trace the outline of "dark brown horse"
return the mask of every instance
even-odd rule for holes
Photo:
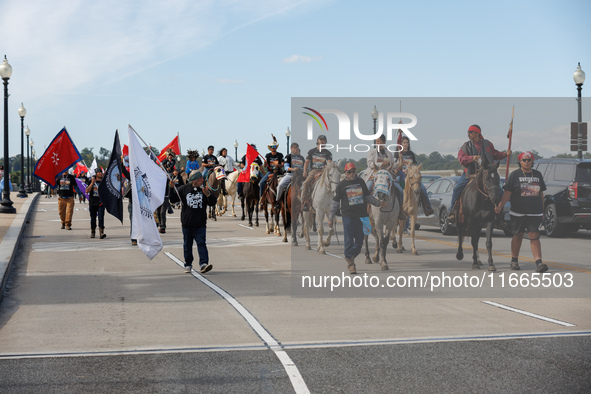
[[[216,199],[216,201],[221,191],[220,190],[221,182],[225,180],[226,176],[223,167],[219,166],[213,169],[209,172],[207,176],[206,183],[209,188],[213,193]],[[211,206],[207,208],[209,212],[207,217],[217,221],[215,209],[215,206]]]
[[[292,172],[291,181],[284,193],[284,196],[281,202],[281,212],[284,225],[284,233],[283,242],[287,242],[287,236],[288,232],[291,232],[292,243],[295,247],[298,245],[296,233],[297,233],[297,229],[298,219],[301,213],[301,202],[299,198],[302,184],[303,182],[302,169],[297,169]]]
[[[259,194],[259,165],[253,162],[250,167],[250,179],[248,183],[244,183],[242,197],[240,195],[242,211],[242,216],[241,220],[245,221],[245,203],[249,219],[249,226],[253,227],[252,217],[254,212],[256,216],[255,224],[258,228],[259,224],[258,214]]]
[[[266,234],[273,232],[276,236],[281,236],[281,232],[279,228],[279,215],[280,211],[275,209],[275,203],[276,203],[279,168],[277,168],[270,174],[263,191],[262,200],[262,208],[264,211],[266,223]],[[269,203],[271,206],[271,223],[269,226]]]
[[[457,260],[462,260],[464,255],[462,245],[463,239],[466,233],[471,237],[471,243],[473,250],[473,262],[472,269],[479,269],[481,264],[478,253],[478,246],[481,230],[486,225],[486,246],[488,253],[488,270],[492,272],[496,271],[492,257],[492,233],[494,228],[495,216],[494,207],[499,203],[501,196],[501,192],[499,184],[500,178],[497,171],[499,163],[495,165],[488,165],[486,168],[482,167],[475,176],[468,184],[464,190],[460,198],[461,213],[458,218],[458,248],[456,256]]]

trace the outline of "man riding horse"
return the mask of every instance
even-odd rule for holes
[[[332,155],[330,151],[325,148],[327,141],[326,135],[320,135],[317,139],[317,146],[308,152],[304,165],[304,176],[305,180],[302,187],[302,210],[305,212],[309,210],[311,203],[310,199],[317,174],[320,174],[326,165],[332,163]]]
[[[282,167],[284,163],[283,158],[283,154],[277,151],[278,143],[274,135],[272,133],[273,142],[267,146],[271,152],[266,155],[265,158],[264,166],[267,171],[263,177],[260,182],[259,187],[260,206],[262,207],[264,203],[264,193],[267,186],[267,181],[271,175],[277,170],[281,171]]]
[[[483,138],[480,126],[474,124],[469,127],[468,132],[469,141],[463,144],[458,153],[458,160],[464,167],[464,172],[455,186],[453,191],[451,204],[452,208],[451,213],[447,220],[451,223],[456,222],[459,212],[459,198],[469,181],[469,176],[476,174],[479,167],[486,167],[493,164],[495,160],[501,160],[511,155],[511,149],[504,152],[497,151],[491,142]],[[504,224],[502,218],[502,214],[497,215],[495,226],[498,228],[504,228]]]
[[[302,171],[304,166],[305,159],[300,153],[299,144],[294,141],[291,145],[291,153],[286,156],[284,165],[285,175],[281,180],[278,185],[277,192],[276,204],[275,209],[278,210],[281,208],[281,204],[283,200],[283,194],[288,187],[291,182],[293,172],[298,171]]]

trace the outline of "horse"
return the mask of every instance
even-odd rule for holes
[[[239,198],[241,199],[242,215],[241,220],[245,221],[245,204],[246,204],[249,220],[249,226],[253,227],[252,217],[254,212],[256,216],[255,224],[258,228],[259,224],[258,214],[259,194],[259,181],[260,183],[259,174],[260,171],[258,163],[252,163],[250,166],[250,177],[249,182],[245,182],[243,188],[243,195]]]
[[[266,223],[266,234],[270,234],[271,228],[276,236],[281,236],[281,232],[279,226],[279,216],[280,210],[276,210],[275,207],[277,192],[279,170],[279,166],[269,176],[262,195],[262,208],[264,211]],[[271,204],[271,225],[269,225],[269,214],[268,205]]]
[[[404,191],[403,204],[402,209],[406,216],[410,218],[410,229],[412,242],[411,247],[412,255],[419,255],[415,247],[415,226],[417,218],[419,201],[421,196],[421,187],[422,177],[420,172],[421,164],[417,166],[410,164],[407,168]],[[399,222],[397,253],[403,253],[402,238],[403,233],[406,223],[406,219]]]
[[[396,190],[393,185],[395,181],[389,171],[385,170],[380,170],[375,174],[374,181],[374,185],[372,194],[381,202],[386,202],[386,208],[377,207],[370,205],[368,209],[369,216],[372,227],[372,235],[374,235],[376,242],[375,253],[373,257],[374,262],[380,262],[381,270],[389,270],[386,259],[386,251],[389,241],[391,233],[394,231],[399,220],[400,206],[399,201],[396,195]],[[365,264],[372,264],[369,252],[368,241],[368,237],[366,234],[365,239],[366,259]]]
[[[336,191],[337,186],[340,182],[340,178],[341,174],[336,163],[332,162],[325,166],[319,178],[316,182],[314,186],[311,198],[312,202],[310,210],[303,213],[304,222],[303,226],[307,249],[311,250],[310,241],[310,231],[314,223],[314,218],[317,227],[318,235],[318,242],[317,251],[322,254],[326,254],[324,248],[330,245],[330,241],[332,234],[331,230],[324,241],[323,239],[324,232],[323,225],[324,216],[329,217],[331,202]]]
[[[209,188],[213,193],[214,197],[217,199],[221,191],[220,188],[221,182],[225,180],[226,176],[223,167],[218,166],[213,169],[207,174],[206,183]],[[216,207],[211,205],[208,209],[208,217],[216,221],[217,221],[216,214]]]
[[[235,209],[235,200],[237,196],[237,179],[241,171],[234,171],[228,175],[224,181],[225,189],[227,193],[225,196],[222,192],[218,197],[216,208],[216,215],[221,216],[227,212],[228,199],[231,197],[232,216],[236,218]]]
[[[297,169],[292,172],[291,181],[284,193],[282,202],[280,200],[281,208],[281,213],[284,225],[284,234],[282,242],[287,242],[287,234],[291,231],[292,244],[298,247],[297,236],[296,237],[297,230],[298,218],[301,213],[301,203],[299,197],[303,180],[301,169]]]
[[[499,203],[501,196],[499,182],[500,178],[497,171],[499,163],[491,164],[485,167],[481,167],[474,178],[468,184],[464,190],[460,198],[460,214],[457,221],[458,233],[458,247],[456,257],[459,261],[464,258],[462,244],[466,230],[471,239],[471,243],[473,250],[473,262],[472,269],[480,269],[481,264],[478,253],[478,244],[482,227],[486,225],[486,246],[488,253],[488,271],[495,272],[496,268],[493,263],[492,254],[492,233],[494,228],[495,214],[495,206]]]

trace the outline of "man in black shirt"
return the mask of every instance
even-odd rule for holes
[[[177,192],[172,192],[170,196],[171,203],[182,202],[181,217],[185,266],[185,272],[190,273],[192,268],[193,256],[192,246],[195,239],[199,258],[200,272],[205,273],[211,270],[212,266],[209,262],[209,258],[206,243],[206,234],[207,206],[214,206],[216,202],[216,197],[207,186],[202,188],[204,181],[202,173],[197,170],[192,172],[186,185],[177,188]],[[174,188],[174,183],[172,180],[169,185]]]
[[[330,216],[328,223],[332,229],[334,217],[339,207],[341,208],[344,233],[344,254],[350,274],[356,274],[356,267],[354,263],[354,259],[361,251],[364,239],[363,224],[362,220],[369,224],[367,209],[368,202],[375,206],[386,207],[386,202],[380,203],[378,199],[371,195],[364,181],[356,175],[356,168],[354,163],[348,163],[345,167],[346,178],[340,182],[337,188],[332,202]]]
[[[206,178],[209,171],[219,165],[218,159],[217,158],[214,154],[214,146],[209,146],[208,149],[208,154],[202,157],[202,166],[206,168],[203,170],[203,174],[204,178]]]
[[[103,177],[103,174],[100,168],[97,169],[95,174],[92,178],[91,183],[86,187],[86,192],[89,196],[89,210],[91,221],[91,234],[90,238],[95,238],[96,234],[97,220],[98,215],[98,224],[100,236],[100,239],[103,239],[107,236],[104,232],[104,221],[105,207],[100,198],[98,189]]]
[[[259,192],[259,196],[261,199],[261,209],[263,204],[262,198],[266,185],[267,180],[272,173],[277,169],[281,170],[284,163],[284,158],[283,154],[277,151],[278,145],[277,141],[272,134],[273,139],[272,143],[268,145],[268,150],[272,151],[265,156],[265,161],[264,165],[267,172],[260,181],[259,186],[260,190]]]
[[[323,170],[326,165],[332,162],[332,153],[324,147],[327,143],[327,139],[325,135],[320,135],[317,139],[317,147],[308,151],[304,166],[304,175],[305,180],[302,186],[302,211],[308,211],[310,206],[310,200],[313,189],[315,176]]]
[[[58,210],[61,221],[61,229],[71,230],[72,219],[74,207],[74,188],[76,184],[76,180],[73,174],[73,170],[71,168],[68,173],[65,172],[56,178],[58,190]]]
[[[542,262],[539,228],[543,220],[543,193],[546,189],[542,174],[538,171],[532,169],[534,157],[531,152],[522,152],[518,158],[519,168],[510,174],[503,187],[505,191],[500,202],[495,209],[497,214],[501,213],[506,202],[510,199],[511,205],[510,211],[513,235],[511,242],[511,270],[519,270],[518,258],[524,234],[527,230],[531,248],[536,264],[536,272],[542,273],[548,271],[548,266]]]

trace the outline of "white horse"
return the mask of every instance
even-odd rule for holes
[[[372,224],[372,232],[376,241],[375,253],[373,258],[374,262],[379,262],[382,270],[389,270],[386,259],[386,251],[390,236],[396,228],[398,223],[400,208],[399,200],[396,195],[396,190],[393,185],[395,181],[389,171],[385,170],[380,170],[375,175],[372,195],[377,198],[380,202],[386,202],[386,208],[381,208],[370,205],[369,212],[370,221]],[[371,264],[372,262],[369,256],[368,239],[368,235],[365,236],[366,258],[366,264]]]
[[[220,216],[227,212],[228,199],[231,198],[232,216],[236,218],[235,209],[235,200],[237,196],[237,179],[241,171],[235,171],[225,177],[224,184],[227,195],[224,195],[222,192],[218,197],[216,207],[216,214]]]
[[[310,232],[315,219],[318,235],[318,242],[317,251],[322,254],[326,254],[324,248],[330,245],[330,241],[333,231],[329,231],[327,238],[323,240],[324,231],[323,226],[323,221],[325,217],[329,218],[331,203],[340,180],[341,174],[336,163],[333,162],[326,165],[321,175],[315,184],[311,198],[312,203],[309,211],[303,213],[304,222],[303,227],[307,249],[311,250],[310,241]]]

